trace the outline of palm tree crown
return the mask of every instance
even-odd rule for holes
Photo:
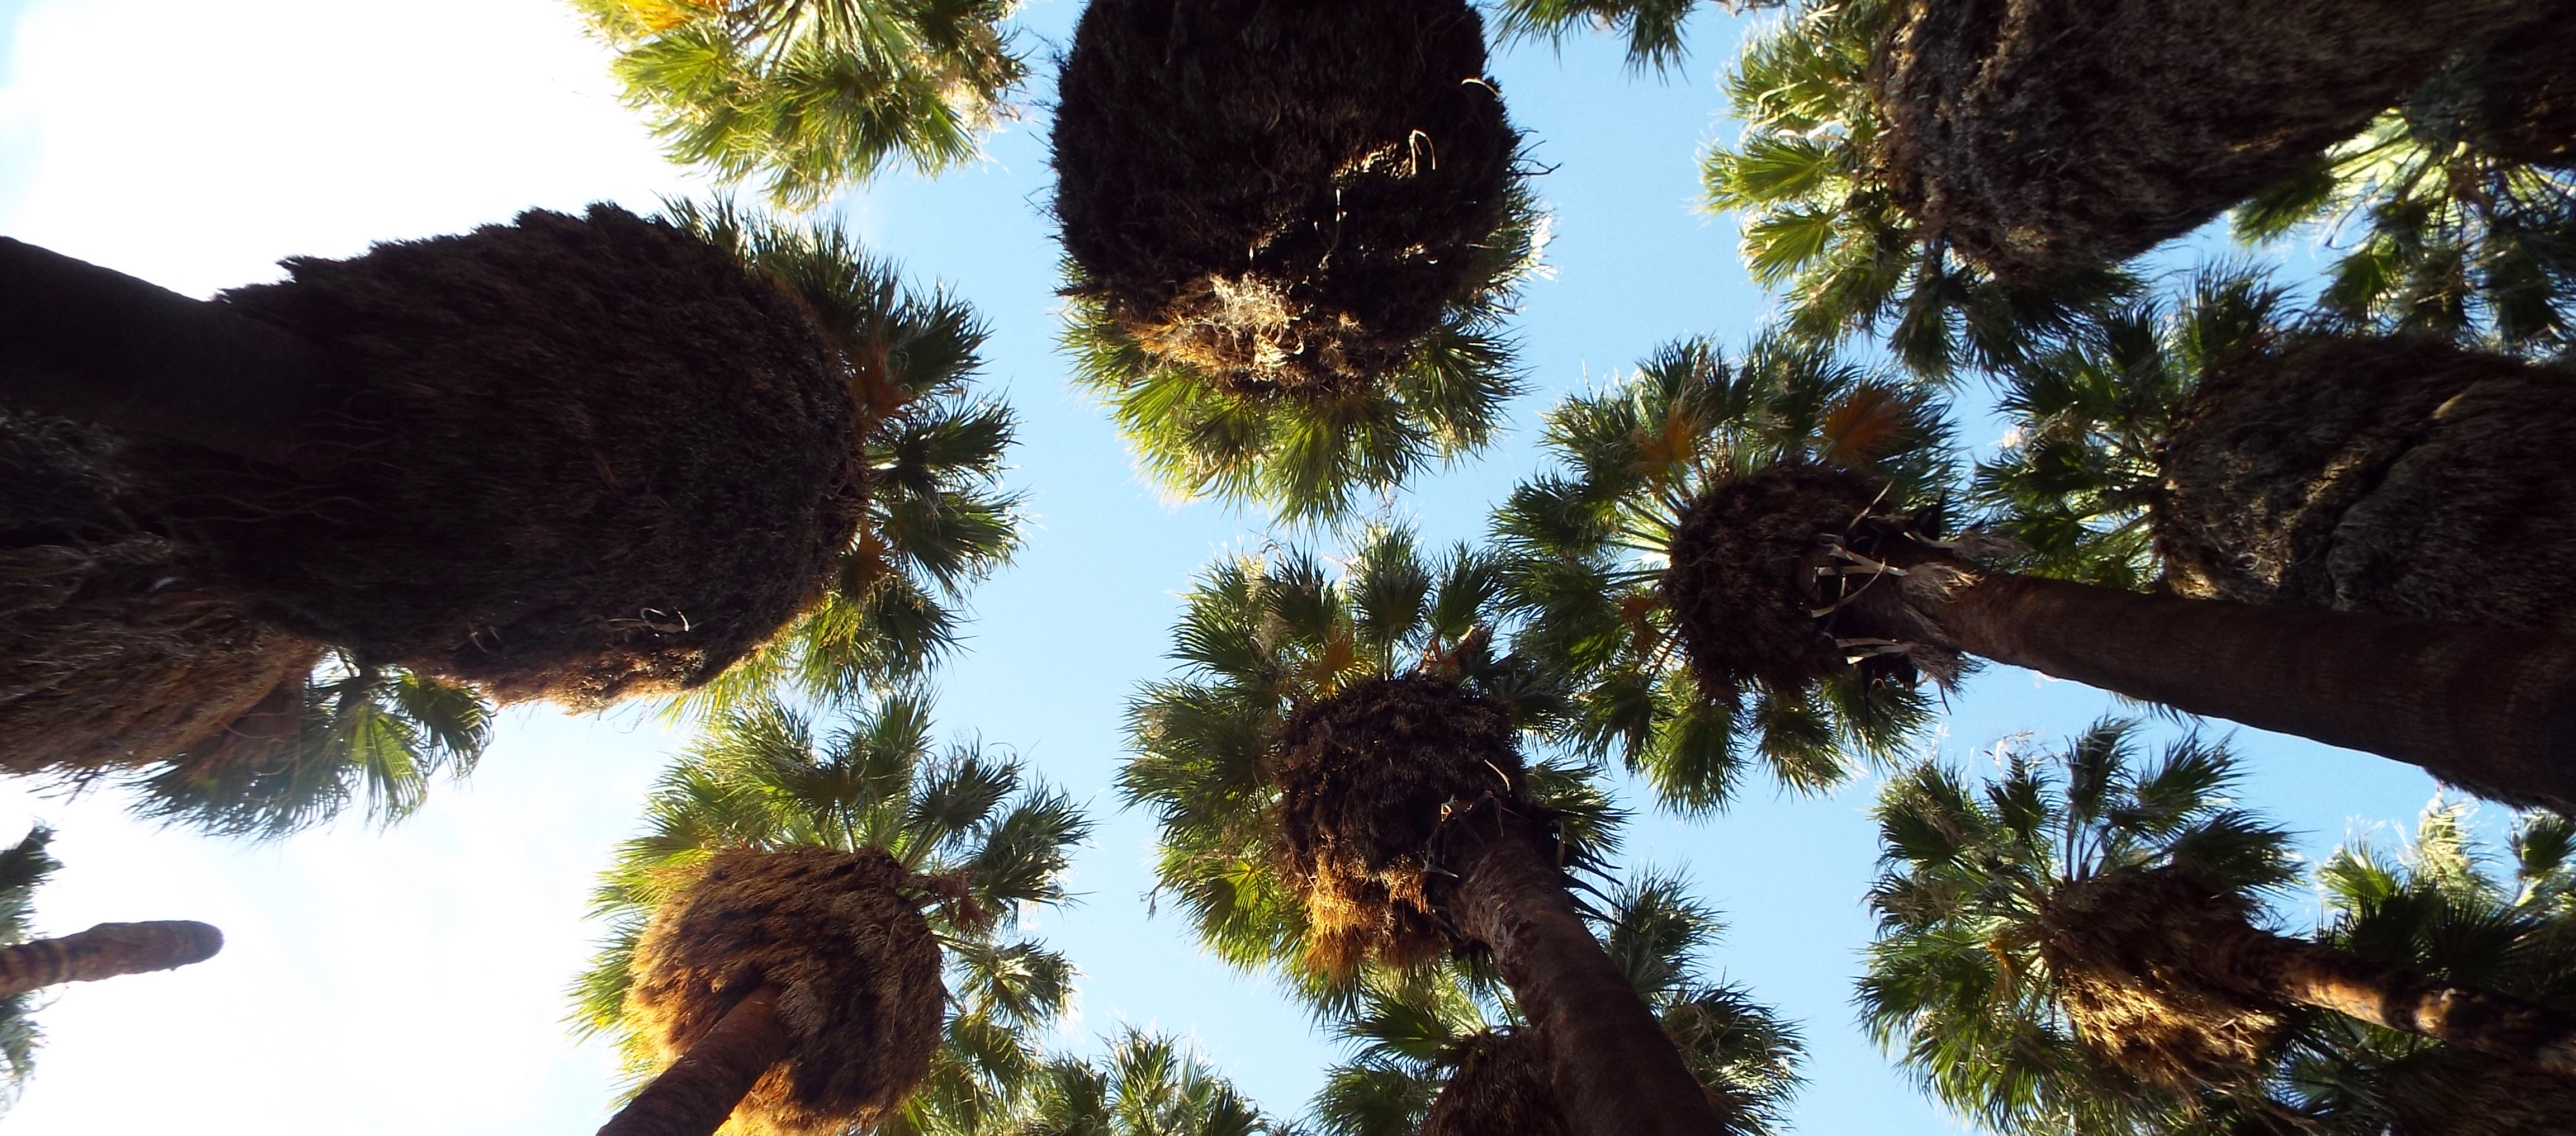
[[[671,209],[675,221],[767,272],[810,310],[857,392],[869,494],[856,538],[818,601],[789,626],[717,679],[687,695],[686,704],[701,711],[746,704],[777,685],[816,698],[840,698],[916,677],[956,644],[963,617],[958,608],[971,586],[1008,561],[1020,543],[1020,496],[999,484],[1018,424],[1013,411],[974,390],[988,328],[968,304],[943,290],[908,288],[894,267],[865,253],[841,228],[828,222],[799,224],[757,216],[723,202],[706,207],[680,201]]]
[[[1745,125],[1735,145],[1714,144],[1703,159],[1704,203],[1713,212],[1740,212],[1744,264],[1756,282],[1782,292],[1790,331],[1828,344],[1856,334],[1886,334],[1891,352],[1917,375],[1945,379],[1963,364],[1989,366],[2017,357],[2061,331],[2082,309],[2132,289],[2129,278],[2109,267],[2076,273],[2042,287],[2007,285],[1951,255],[1895,203],[1876,165],[1882,118],[1870,76],[1874,50],[1903,6],[1882,0],[1807,0],[1791,8],[1777,25],[1748,37],[1741,58],[1723,78],[1733,115]]]
[[[1748,756],[1758,757],[1786,784],[1810,789],[1830,785],[1848,773],[1845,751],[1888,752],[1925,718],[1928,705],[1909,687],[1848,671],[1812,690],[1731,678],[1713,682],[1690,662],[1697,647],[1676,595],[1676,547],[1695,506],[1715,490],[1756,472],[1782,467],[1851,470],[1883,481],[1893,508],[1936,508],[1949,470],[1948,431],[1935,404],[1891,377],[1843,361],[1824,348],[1773,334],[1730,362],[1709,339],[1677,341],[1605,390],[1572,396],[1547,414],[1544,443],[1561,467],[1519,485],[1494,520],[1497,537],[1509,554],[1511,603],[1530,617],[1522,649],[1582,681],[1569,735],[1589,751],[1619,749],[1671,808],[1704,811],[1728,800]]]
[[[1413,342],[1402,363],[1370,382],[1304,392],[1235,389],[1186,362],[1155,354],[1121,328],[1107,301],[1071,293],[1063,345],[1073,357],[1076,382],[1106,403],[1146,471],[1173,494],[1266,506],[1290,521],[1321,521],[1348,513],[1369,493],[1390,491],[1426,467],[1483,449],[1501,423],[1504,403],[1522,390],[1512,343],[1503,328],[1525,283],[1541,273],[1547,225],[1534,195],[1515,177],[1500,226],[1471,252],[1469,284],[1442,304],[1438,326]]]
[[[33,938],[30,922],[34,890],[62,865],[45,850],[53,832],[38,826],[18,843],[0,851],[0,947],[14,946]],[[0,1112],[13,1102],[33,1068],[33,1052],[41,1036],[28,1016],[35,1006],[35,991],[0,996],[0,1077],[5,1077],[5,1088],[0,1088]]]
[[[1251,969],[1277,967],[1318,998],[1332,985],[1328,968],[1309,965],[1311,918],[1283,872],[1276,838],[1282,801],[1280,774],[1290,723],[1298,711],[1372,682],[1421,674],[1452,675],[1464,693],[1523,725],[1554,714],[1559,698],[1523,659],[1491,654],[1499,580],[1493,559],[1461,546],[1436,559],[1424,558],[1409,532],[1391,528],[1366,535],[1336,577],[1313,555],[1299,550],[1219,562],[1187,594],[1172,654],[1187,668],[1181,677],[1147,684],[1129,706],[1129,735],[1135,754],[1119,775],[1121,794],[1159,814],[1158,887],[1178,902],[1204,943],[1231,963]],[[1580,769],[1539,763],[1527,769],[1528,792],[1558,813],[1558,824],[1573,849],[1598,848],[1611,810]]]
[[[2285,834],[2226,803],[2235,776],[2228,751],[2192,736],[2173,742],[2152,765],[2144,761],[2135,722],[2104,719],[2046,760],[2012,751],[2001,774],[1978,786],[1937,765],[1924,765],[1886,787],[1878,807],[1885,871],[1870,893],[1880,926],[1859,991],[1866,1026],[1938,1099],[1996,1129],[2148,1134],[2215,1109],[2265,1112],[2262,1066],[2298,1022],[2196,1003],[2193,991],[2124,985],[2076,944],[2069,901],[2103,882],[2180,876],[2238,919],[2252,910],[2256,897],[2296,878]]]
[[[923,1086],[895,1115],[914,1131],[966,1131],[1002,1110],[1018,1085],[1041,1065],[1034,1038],[1070,1004],[1072,965],[1040,942],[1011,934],[1021,904],[1062,904],[1069,850],[1088,836],[1089,822],[1063,793],[1027,780],[1019,763],[965,744],[935,755],[926,704],[900,695],[853,714],[841,731],[819,737],[811,718],[769,700],[729,709],[661,778],[647,803],[645,833],[623,844],[594,896],[593,911],[610,929],[595,962],[572,986],[574,1028],[615,1037],[641,1072],[649,1064],[649,1043],[628,1015],[629,963],[653,913],[697,881],[710,857],[721,851],[813,848],[881,852],[912,876],[911,892],[945,955],[949,1001],[942,1039]]]
[[[970,160],[1028,69],[1002,25],[1018,4],[1010,0],[574,0],[594,31],[617,52],[613,66],[629,104],[645,112],[675,161],[705,165],[727,181],[758,179],[779,205],[809,206],[890,166],[935,173]]]
[[[1607,950],[1661,1021],[1695,1076],[1719,1104],[1724,1130],[1734,1136],[1763,1136],[1786,1124],[1785,1108],[1799,1087],[1803,1046],[1798,1031],[1736,984],[1708,980],[1702,967],[1721,927],[1715,912],[1690,897],[1677,876],[1648,873],[1610,890],[1596,926]],[[1352,1050],[1349,1059],[1333,1067],[1310,1107],[1311,1119],[1326,1136],[1406,1136],[1421,1130],[1434,1101],[1470,1061],[1490,1060],[1528,1028],[1505,992],[1472,961],[1421,970],[1372,969],[1352,996],[1329,1012],[1334,1030]],[[1547,1092],[1538,1111],[1562,1113],[1563,1104]],[[1519,1060],[1537,1062],[1537,1077],[1545,1079],[1544,1057],[1530,1053]]]
[[[1106,1053],[1091,1059],[1061,1058],[1048,1062],[1033,1080],[1019,1113],[997,1130],[1000,1136],[1292,1136],[1293,1128],[1266,1116],[1188,1046],[1173,1039],[1128,1027],[1112,1040]]]

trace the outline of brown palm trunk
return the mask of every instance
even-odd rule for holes
[[[7,238],[0,238],[0,404],[86,421],[137,434],[175,438],[278,464],[292,465],[297,425],[312,408],[331,370],[322,349],[285,330],[214,303],[192,299],[135,278]]]
[[[72,935],[31,941],[0,950],[0,995],[11,995],[66,982],[99,980],[128,974],[176,968],[210,959],[222,947],[223,937],[219,928],[201,922],[176,920],[102,924]]]
[[[723,1124],[758,1080],[787,1055],[790,1034],[777,1009],[778,988],[763,985],[744,997],[601,1129],[596,1136],[708,1136]]]
[[[2564,1074],[2576,1075],[2576,1017],[2512,997],[2440,983],[2412,971],[2376,962],[2314,941],[2270,934],[2248,926],[2240,947],[2244,960],[2240,973],[2262,984],[2261,992],[2275,1001],[2327,1010],[2397,1031],[2433,1038],[2461,1048]]]
[[[1583,1136],[1713,1136],[1724,1129],[1719,1118],[1661,1026],[1585,925],[1566,892],[1561,871],[1537,851],[1549,845],[1536,819],[1489,803],[1447,823],[1458,852],[1449,916],[1460,932],[1490,948],[1501,975],[1536,1031],[1547,1040],[1558,1099]]]
[[[1907,588],[1909,599],[1948,641],[1942,646],[2184,710],[2415,763],[2445,781],[2510,802],[2576,811],[2576,639],[2348,612],[2299,610],[2130,592],[1997,572],[1935,597],[1935,589]]]

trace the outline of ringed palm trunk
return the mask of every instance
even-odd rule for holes
[[[133,277],[7,238],[0,238],[0,404],[94,423],[133,433],[175,438],[277,464],[291,464],[297,426],[331,372],[325,351],[295,334],[209,302],[192,299]]]
[[[723,1125],[757,1081],[789,1053],[790,1033],[777,1008],[778,988],[764,985],[744,997],[599,1131],[597,1136],[707,1136]]]
[[[1505,984],[1549,1048],[1558,1096],[1578,1131],[1591,1136],[1709,1136],[1722,1130],[1722,1123],[1666,1033],[1583,922],[1565,888],[1561,869],[1539,851],[1550,846],[1537,820],[1491,799],[1450,820],[1452,857],[1446,867],[1457,874],[1450,897],[1449,919],[1461,933],[1489,947]]]
[[[100,980],[122,975],[177,968],[206,960],[220,951],[224,937],[219,929],[203,922],[175,920],[102,924],[72,935],[26,942],[0,950],[0,997],[67,982]]]

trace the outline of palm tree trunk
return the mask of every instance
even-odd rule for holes
[[[1547,1039],[1557,1092],[1577,1130],[1587,1136],[1715,1136],[1723,1125],[1667,1035],[1581,919],[1564,887],[1562,872],[1537,851],[1550,845],[1536,818],[1489,803],[1448,821],[1443,830],[1460,835],[1452,868],[1459,873],[1448,916],[1462,933],[1490,948],[1502,977],[1537,1032]]]
[[[2277,1001],[2324,1009],[2393,1030],[2436,1039],[2461,1048],[2563,1074],[2576,1075],[2576,1017],[2507,996],[2439,983],[2422,975],[2312,941],[2272,934],[2247,926],[2246,935],[2247,972],[2269,987],[2262,992]]]
[[[1956,650],[2173,707],[2414,763],[2448,782],[2513,803],[2576,811],[2576,639],[2348,612],[2289,609],[2137,593],[1995,572],[1941,594],[1909,588],[1909,598]]]
[[[764,985],[744,997],[602,1128],[596,1136],[708,1136],[723,1124],[755,1083],[787,1054],[790,1039],[783,1019],[777,1013],[778,988]]]
[[[124,923],[103,923],[69,936],[36,940],[0,949],[0,997],[67,982],[100,980],[127,974],[170,969],[203,961],[218,953],[224,940],[220,929],[200,921],[173,920]]]
[[[298,423],[315,407],[332,368],[322,349],[283,329],[212,303],[191,299],[138,279],[8,238],[0,238],[0,405],[77,419],[133,433],[175,438],[291,467]]]

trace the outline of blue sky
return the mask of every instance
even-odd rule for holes
[[[611,1090],[607,1055],[566,1039],[557,992],[588,950],[581,900],[675,738],[632,711],[579,719],[528,708],[512,712],[481,772],[390,834],[350,825],[271,846],[241,847],[130,825],[105,796],[67,801],[0,786],[0,837],[37,818],[60,825],[66,870],[40,899],[39,920],[58,933],[106,919],[205,917],[232,935],[226,954],[198,968],[68,989],[39,1017],[52,1036],[22,1103],[0,1126],[29,1133],[567,1133],[597,1125]],[[0,231],[197,293],[272,276],[276,256],[355,253],[369,240],[463,229],[535,204],[561,208],[604,197],[639,207],[691,188],[608,97],[600,57],[554,0],[462,0],[430,6],[362,0],[0,0]],[[933,182],[896,177],[833,204],[873,247],[970,298],[995,327],[987,376],[1026,422],[1012,483],[1028,492],[1035,523],[1020,561],[978,592],[972,642],[939,682],[943,730],[1012,748],[1095,809],[1101,828],[1076,865],[1080,906],[1037,922],[1085,971],[1071,1047],[1127,1022],[1186,1034],[1269,1110],[1297,1112],[1336,1051],[1270,989],[1203,956],[1176,918],[1147,916],[1149,821],[1115,809],[1122,703],[1138,681],[1159,676],[1178,593],[1210,558],[1263,541],[1258,521],[1209,504],[1170,504],[1139,478],[1100,409],[1068,390],[1059,357],[1042,106],[992,140],[989,162]],[[1387,509],[1437,541],[1476,536],[1487,507],[1537,463],[1529,432],[1538,412],[1565,392],[1607,379],[1666,339],[1703,332],[1741,343],[1767,309],[1737,265],[1732,223],[1694,212],[1698,150],[1728,130],[1713,77],[1747,24],[1708,8],[1696,19],[1688,66],[1667,80],[1631,75],[1606,39],[1515,47],[1493,69],[1546,174],[1536,184],[1556,216],[1551,278],[1531,287],[1519,326],[1532,392],[1513,406],[1514,432],[1486,455],[1426,481]],[[1851,1025],[1850,982],[1870,926],[1860,902],[1876,857],[1865,783],[1825,798],[1782,798],[1758,783],[1724,816],[1688,823],[1643,812],[1631,830],[1628,865],[1684,869],[1731,924],[1714,966],[1805,1025],[1813,1053],[1798,1131],[1928,1133],[1963,1127],[1910,1090]],[[2311,855],[2356,830],[2394,837],[2434,793],[2411,767],[2246,731],[2250,803],[2305,834]],[[1998,667],[1955,696],[1937,744],[1947,758],[1972,762],[2010,734],[2056,739],[2111,708],[2099,692]],[[1074,0],[1036,0],[1022,18],[1029,33],[1061,46],[1079,9]],[[1964,440],[1989,443],[2000,430],[1980,418]]]

